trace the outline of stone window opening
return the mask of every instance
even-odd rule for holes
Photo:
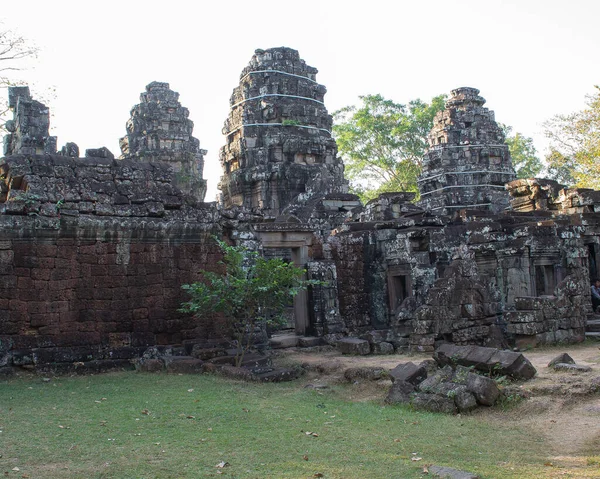
[[[553,295],[556,284],[556,273],[554,265],[535,265],[535,287],[537,296],[548,295]]]
[[[402,304],[407,297],[411,296],[410,279],[410,275],[394,275],[390,277],[390,289],[389,293],[390,297],[390,305],[392,311],[396,311]]]

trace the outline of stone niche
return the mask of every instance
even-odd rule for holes
[[[464,87],[453,90],[451,98],[446,102],[446,109],[438,113],[434,120],[434,125],[428,137],[429,149],[423,160],[423,171],[417,182],[421,196],[420,205],[436,214],[449,214],[465,208],[499,212],[509,207],[509,198],[504,185],[516,178],[503,132],[495,121],[494,112],[484,107],[485,99],[479,96],[479,89]]]
[[[223,129],[226,141],[220,152],[223,174],[219,186],[225,208],[235,205],[260,209],[265,215],[278,216],[289,207],[296,208],[311,201],[316,196],[323,196],[329,193],[347,193],[348,185],[343,176],[343,163],[337,156],[337,147],[331,133],[332,119],[324,104],[325,87],[316,81],[317,70],[304,62],[296,50],[282,47],[256,51],[249,64],[241,73],[239,85],[235,88],[230,100],[230,112]]]
[[[126,125],[127,133],[120,141],[121,159],[133,159],[147,162],[159,161],[171,164],[175,173],[174,185],[195,200],[203,202],[206,192],[206,182],[203,178],[204,157],[206,150],[200,149],[200,141],[192,136],[194,123],[189,119],[189,111],[179,103],[179,93],[170,89],[169,83],[153,82],[146,86],[146,91],[140,95],[140,102],[131,109],[131,116]]]

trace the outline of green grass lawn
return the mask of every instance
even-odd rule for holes
[[[92,376],[54,378],[46,383],[41,378],[15,379],[0,382],[0,474],[17,478],[191,478],[217,477],[238,478],[420,478],[427,464],[445,465],[480,474],[481,478],[548,478],[542,441],[514,424],[498,426],[479,416],[450,416],[412,411],[403,407],[345,400],[351,385],[322,390],[304,388],[305,380],[281,384],[249,384],[209,375],[191,376],[124,372]],[[220,462],[228,462],[228,466],[216,468]]]

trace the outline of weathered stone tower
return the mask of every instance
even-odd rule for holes
[[[257,50],[246,68],[242,71],[239,85],[234,90],[230,100],[231,109],[223,130],[226,137],[226,145],[219,151],[223,172],[219,187],[222,192],[222,200],[225,207],[236,205],[260,208],[268,215],[279,216],[289,204],[299,205],[308,203],[312,198],[330,193],[347,193],[347,183],[343,177],[343,164],[337,156],[337,146],[331,134],[332,118],[328,113],[323,101],[326,88],[315,81],[317,69],[306,65],[296,50],[282,47],[265,50]]]
[[[480,209],[498,212],[503,210],[509,206],[509,196],[504,185],[516,178],[503,132],[495,121],[494,112],[484,107],[485,99],[479,96],[479,89],[464,87],[452,90],[452,97],[447,101],[445,110],[437,114],[434,120],[434,125],[428,137],[430,147],[424,158],[423,170],[418,182],[421,195],[420,206],[430,210],[437,214],[450,214],[459,209]]]
[[[9,87],[9,108],[14,112],[14,119],[7,122],[6,127],[9,133],[4,138],[4,155],[24,154],[31,155],[50,153],[56,153],[57,138],[49,135],[49,109],[43,104],[31,98],[29,87]]]
[[[132,108],[131,117],[126,124],[127,135],[120,139],[121,158],[137,159],[147,161],[163,161],[172,165],[175,171],[175,184],[184,192],[199,201],[203,201],[206,193],[206,180],[203,179],[204,155],[207,151],[200,149],[200,141],[192,136],[194,123],[188,118],[190,110],[180,105],[178,93],[171,90],[168,83],[153,82],[146,86],[146,91],[140,95],[140,103]]]

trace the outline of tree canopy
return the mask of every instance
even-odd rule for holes
[[[513,128],[507,125],[499,124],[505,134],[508,147],[511,155],[512,163],[518,178],[532,178],[538,176],[545,167],[537,155],[537,151],[533,143],[533,138],[525,136],[518,132],[513,133]]]
[[[595,85],[595,92],[586,97],[586,108],[580,111],[565,115],[556,115],[544,124],[546,137],[550,140],[550,149],[546,157],[549,176],[563,184],[585,188],[600,189],[600,87]]]
[[[418,99],[411,101],[406,105],[396,103],[378,94],[359,97],[362,103],[358,106],[348,106],[334,112],[334,133],[340,154],[345,164],[346,177],[350,180],[351,189],[360,196],[363,201],[367,201],[384,192],[401,191],[418,192],[416,180],[421,171],[422,158],[427,148],[427,136],[432,127],[435,114],[444,108],[445,95],[435,96],[429,104]]]

